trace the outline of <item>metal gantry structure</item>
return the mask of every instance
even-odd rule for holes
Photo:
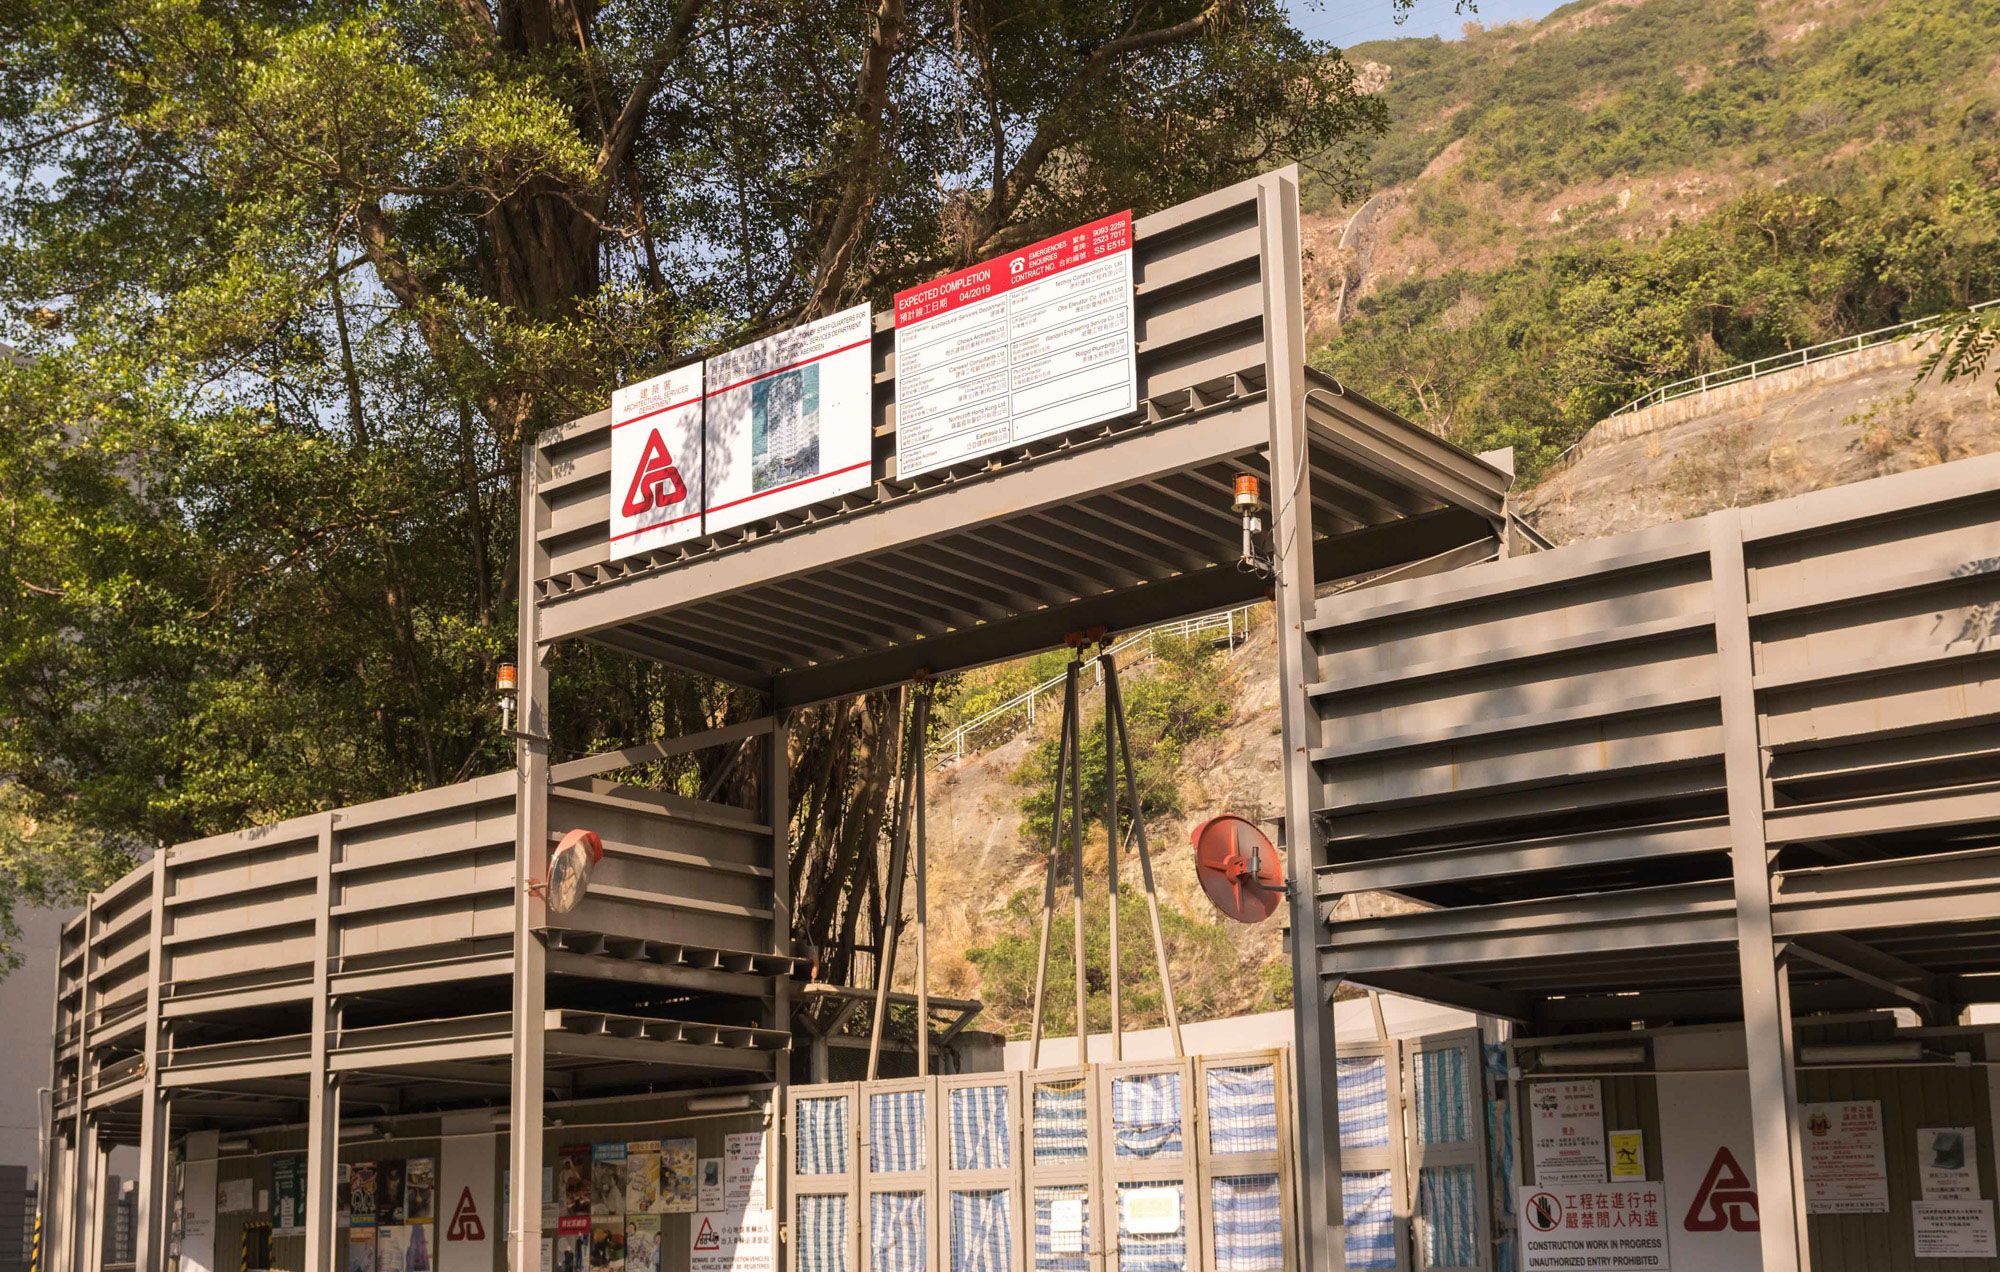
[[[788,730],[798,707],[1055,647],[1074,631],[1126,632],[1274,598],[1285,687],[1283,747],[1302,757],[1321,737],[1304,692],[1317,590],[1394,570],[1441,571],[1504,551],[1508,477],[1305,365],[1297,171],[1286,168],[1135,221],[1133,249],[1139,409],[1126,417],[906,480],[895,472],[894,328],[879,318],[874,339],[874,479],[867,489],[752,526],[614,560],[609,545],[610,413],[600,412],[531,438],[523,453],[516,771],[171,848],[92,899],[63,935],[53,1058],[54,1117],[44,1214],[62,1272],[95,1272],[89,1237],[108,1145],[140,1148],[140,1272],[163,1268],[167,1152],[188,1130],[298,1124],[308,1158],[303,1272],[330,1272],[341,1119],[357,1113],[489,1109],[506,1145],[512,1267],[539,1267],[543,1169],[551,1104],[725,1081],[790,1083],[797,1010],[819,1020],[791,946]],[[552,756],[549,656],[580,640],[755,690],[767,708],[756,719],[593,757]],[[1329,1004],[1312,958],[1297,959],[1302,1268],[1342,1266]],[[761,757],[760,807],[730,808],[612,779],[623,770],[703,747],[751,743]],[[594,829],[607,851],[579,910],[552,915],[537,887],[561,833]],[[1272,581],[1240,568],[1241,522],[1229,499],[1240,474],[1259,477],[1273,500]],[[1286,812],[1294,877],[1310,877],[1316,788],[1300,765],[1287,765]],[[1290,915],[1306,951],[1321,933],[1311,889],[1299,888]]]
[[[1745,1035],[1762,1267],[1777,1272],[1811,1267],[1813,1238],[1797,1127],[1802,1065],[1794,1028],[1823,1031],[1836,1013],[1899,1007],[1945,1038],[1968,1005],[2000,1000],[2000,792],[1990,762],[2000,738],[2000,686],[1993,664],[2000,619],[2000,458],[1990,455],[1374,590],[1306,624],[1307,686],[1286,699],[1304,718],[1288,772],[1310,802],[1316,835],[1311,874],[1322,907],[1352,892],[1393,892],[1427,903],[1421,910],[1317,925],[1299,965],[1317,963],[1322,993],[1345,983],[1460,1007],[1560,1042],[1563,1035],[1643,1041],[1647,1028],[1741,1022]]]

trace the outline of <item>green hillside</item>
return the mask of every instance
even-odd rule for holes
[[[1370,160],[1377,189],[1388,193],[1366,256],[1321,251],[1320,269],[1349,274],[1345,321],[1323,316],[1317,361],[1445,435],[1477,449],[1512,444],[1530,477],[1607,411],[1657,382],[2000,295],[2000,2],[1918,0],[1603,0],[1564,7],[1540,23],[1473,33],[1461,41],[1382,41],[1347,50],[1352,61],[1379,67],[1393,123]],[[1309,191],[1308,204],[1330,242],[1351,210]]]

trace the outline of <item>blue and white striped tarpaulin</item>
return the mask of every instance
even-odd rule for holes
[[[926,1136],[927,1090],[913,1089],[870,1094],[870,1170],[878,1173],[916,1171],[926,1168]]]
[[[1120,1076],[1112,1080],[1112,1114],[1115,1156],[1144,1158],[1179,1156],[1184,1152],[1181,1118],[1181,1075],[1177,1072]]]
[[[928,1230],[925,1192],[875,1192],[871,1194],[869,1211],[870,1231],[868,1272],[928,1272],[926,1243]]]
[[[1344,1214],[1345,1250],[1349,1270],[1394,1269],[1397,1265],[1396,1234],[1392,1191],[1394,1178],[1389,1170],[1342,1173]]]
[[[1034,1161],[1041,1163],[1085,1159],[1088,1152],[1088,1086],[1083,1078],[1035,1083],[1033,1097],[1033,1121],[1031,1129]]]
[[[1009,1272],[1011,1265],[1011,1196],[1005,1189],[954,1191],[950,1194],[949,1215],[950,1272]]]
[[[801,1175],[844,1174],[848,1168],[848,1096],[800,1098],[796,1106],[797,1151],[797,1172]]]
[[[1470,1091],[1466,1069],[1466,1052],[1456,1047],[1438,1050],[1420,1050],[1416,1057],[1415,1080],[1419,1142],[1426,1145],[1462,1143],[1470,1139]]]
[[[1180,1272],[1188,1266],[1187,1251],[1186,1200],[1181,1181],[1171,1180],[1150,1182],[1121,1182],[1118,1186],[1119,1201],[1118,1272]],[[1127,1195],[1137,1190],[1170,1190],[1180,1195],[1180,1228],[1173,1233],[1148,1234],[1128,1232],[1125,1220]]]
[[[1416,1227],[1420,1265],[1427,1268],[1459,1268],[1477,1266],[1477,1214],[1474,1168],[1469,1165],[1423,1167],[1419,1170]]]
[[[1035,1272],[1086,1272],[1089,1262],[1087,1251],[1090,1243],[1090,1206],[1088,1190],[1084,1185],[1062,1185],[1036,1188],[1033,1207]],[[1053,1227],[1056,1205],[1073,1201],[1080,1210],[1081,1228],[1070,1243],[1076,1248],[1059,1250]]]
[[[949,1094],[949,1168],[955,1170],[1006,1169],[1010,1164],[1009,1153],[1010,1128],[1008,1103],[1009,1089],[1004,1086],[966,1086],[951,1088]]]
[[[1206,1073],[1206,1100],[1211,1152],[1236,1154],[1277,1152],[1278,1146],[1276,1071],[1272,1065],[1211,1066]]]
[[[1386,1147],[1389,1142],[1389,1107],[1386,1063],[1381,1057],[1340,1057],[1336,1061],[1337,1100],[1341,1143],[1342,1148]]]
[[[842,1194],[828,1195],[801,1194],[797,1200],[798,1227],[797,1272],[848,1272],[847,1246],[848,1232],[848,1197]]]
[[[1281,1190],[1276,1172],[1241,1176],[1218,1176],[1212,1180],[1211,1191],[1216,1272],[1266,1272],[1284,1267]]]

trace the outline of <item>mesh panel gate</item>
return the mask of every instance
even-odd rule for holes
[[[792,1240],[787,1243],[787,1272],[1296,1272],[1289,1052],[1279,1049],[1183,1060],[793,1088],[787,1095]]]

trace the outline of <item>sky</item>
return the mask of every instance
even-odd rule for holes
[[[1490,27],[1519,19],[1539,19],[1558,7],[1567,0],[1477,0],[1477,12],[1455,12],[1453,0],[1418,0],[1400,27],[1395,22],[1391,0],[1286,0],[1296,27],[1304,34],[1342,47],[1377,39],[1439,36],[1456,39],[1464,22],[1476,20]]]

